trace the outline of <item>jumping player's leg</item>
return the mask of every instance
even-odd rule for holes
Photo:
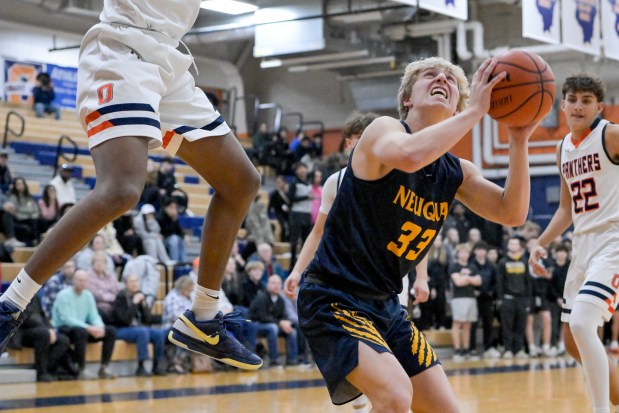
[[[413,390],[410,379],[394,355],[388,352],[379,353],[363,343],[359,341],[358,366],[346,377],[348,381],[368,397],[372,404],[372,413],[379,413],[387,412],[392,413],[408,413],[413,399]]]
[[[208,210],[202,233],[202,240],[198,280],[194,293],[192,308],[181,315],[174,324],[168,337],[171,342],[183,348],[206,355],[239,368],[254,370],[262,366],[262,360],[243,346],[233,335],[227,333],[226,323],[234,321],[239,323],[240,319],[230,320],[231,315],[224,317],[218,310],[219,297],[223,274],[239,229],[247,211],[260,186],[260,176],[249,160],[240,144],[231,132],[223,136],[207,137],[193,141],[183,140],[176,154],[208,181],[215,191]]]
[[[237,139],[231,132],[224,136],[203,138],[192,142],[184,140],[176,154],[199,173],[214,189],[215,193],[210,203],[203,229],[198,279],[198,284],[207,288],[215,290],[220,289],[224,271],[239,229],[246,214],[260,187],[260,176]]]
[[[91,150],[97,174],[97,182],[94,190],[83,199],[64,216],[47,235],[6,292],[0,298],[0,352],[3,351],[10,337],[23,321],[23,311],[43,283],[59,268],[83,246],[107,223],[135,205],[138,201],[145,181],[147,152],[147,139],[139,137],[121,137],[104,142]]]
[[[613,405],[619,405],[619,372],[613,362],[606,356],[609,367],[609,378],[610,400]],[[563,337],[566,351],[578,362],[582,364],[581,355],[573,336],[569,323],[563,323]]]
[[[460,411],[457,404],[457,400],[454,392],[441,365],[437,364],[419,374],[412,377],[411,380],[414,391],[414,395],[411,408],[416,413],[429,413],[433,412],[450,413],[456,413]]]

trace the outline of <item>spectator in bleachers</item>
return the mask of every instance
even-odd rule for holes
[[[133,210],[128,210],[113,222],[114,227],[116,230],[116,236],[123,250],[130,255],[135,256],[139,256],[144,254],[144,251],[141,239],[135,231],[133,224]]]
[[[174,288],[168,293],[163,302],[162,328],[164,329],[165,335],[167,338],[167,333],[176,320],[186,309],[191,308],[191,294],[194,288],[195,282],[189,276],[185,275],[178,278],[174,283]],[[189,353],[179,348],[166,342],[166,350],[168,365],[168,371],[181,374],[187,371],[184,365],[184,361],[188,359]]]
[[[481,231],[477,228],[474,227],[469,230],[466,242],[472,252],[474,246],[483,240]]]
[[[49,183],[49,184],[53,185],[56,190],[56,195],[58,203],[61,208],[66,204],[75,204],[77,201],[74,185],[72,179],[72,175],[74,169],[72,165],[65,163],[60,165],[57,173]]]
[[[9,201],[15,205],[15,212],[13,216],[15,233],[17,239],[31,246],[38,244],[39,240],[39,232],[38,227],[39,211],[37,203],[30,193],[26,181],[23,177],[16,177],[9,192]]]
[[[56,196],[56,189],[50,183],[43,188],[42,195],[38,202],[38,205],[40,213],[40,219],[39,224],[41,233],[45,233],[49,228],[55,224],[58,218],[59,208],[58,200]]]
[[[448,217],[445,221],[444,226],[445,229],[456,228],[459,236],[459,242],[464,242],[468,239],[468,235],[469,231],[473,226],[471,220],[467,215],[467,209],[462,203],[458,202],[454,202],[449,213]]]
[[[36,77],[37,85],[32,89],[32,93],[34,104],[34,108],[37,118],[43,118],[46,113],[52,114],[53,113],[56,120],[60,120],[61,112],[60,106],[54,103],[55,95],[54,86],[51,78],[49,74],[41,71]]]
[[[539,237],[541,230],[540,225],[534,222],[530,221],[526,221],[524,225],[523,225],[515,232],[519,235],[527,242],[533,238]]]
[[[552,324],[552,342],[556,349],[556,354],[562,354],[566,351],[563,339],[563,330],[561,320],[561,310],[563,306],[563,293],[567,277],[567,273],[570,265],[570,249],[563,244],[558,244],[554,250],[554,262],[552,266],[552,272],[550,289]],[[613,350],[613,345],[611,341],[611,350]],[[619,342],[616,347],[619,348]]]
[[[69,337],[53,328],[50,321],[42,309],[40,301],[36,295],[25,311],[25,320],[21,327],[12,338],[11,345],[12,348],[20,349],[22,346],[34,349],[34,364],[37,374],[37,381],[42,382],[50,382],[56,379],[57,370],[61,361],[69,358],[70,345]],[[63,363],[66,367],[70,363]],[[76,374],[78,372],[70,372]]]
[[[1,225],[0,232],[5,235],[6,240],[2,246],[4,256],[5,249],[12,250],[16,247],[22,247],[26,245],[25,243],[18,240],[15,236],[15,223],[14,219],[15,209],[15,204],[9,200],[6,194],[0,193],[0,203],[2,206],[0,213],[1,218],[0,225]],[[9,259],[5,259],[2,256],[2,262],[12,262],[9,254]]]
[[[444,235],[443,244],[443,248],[447,251],[448,264],[450,265],[455,262],[456,256],[455,249],[460,243],[462,239],[462,243],[465,240],[460,238],[457,228],[451,228],[442,231]]]
[[[452,326],[452,336],[455,352],[454,361],[460,361],[470,356],[475,356],[474,349],[470,349],[470,341],[471,325],[477,321],[478,317],[478,313],[477,304],[475,296],[475,288],[482,284],[482,278],[478,273],[474,272],[469,263],[470,253],[471,252],[467,244],[459,244],[456,248],[456,261],[449,267],[448,271],[453,284],[453,297],[451,302],[452,316],[453,321]]]
[[[242,305],[247,308],[249,308],[253,299],[257,296],[258,292],[264,289],[264,287],[261,281],[263,277],[264,267],[264,263],[257,261],[248,262],[245,268],[245,271],[248,276],[242,283]]]
[[[498,247],[494,246],[489,246],[487,254],[487,260],[492,264],[497,265],[501,257],[501,255]]]
[[[281,128],[279,132],[272,134],[270,143],[267,148],[266,159],[266,164],[274,168],[277,174],[287,174],[289,169],[289,160],[287,159],[288,147],[287,136],[288,138],[288,133],[285,128]]]
[[[237,271],[235,262],[233,258],[229,258],[228,262],[225,269],[222,284],[222,290],[224,290],[229,300],[234,307],[242,306],[243,296],[243,286],[242,288],[243,281],[246,277],[245,275]]]
[[[280,294],[282,289],[282,279],[278,276],[274,275],[268,278],[266,289],[257,293],[256,297],[252,300],[249,311],[249,316],[252,321],[257,324],[257,332],[258,336],[265,336],[267,339],[269,354],[270,366],[279,366],[279,355],[277,337],[281,335],[286,338],[287,348],[287,364],[292,365],[298,364],[298,355],[297,332],[291,320],[287,318],[286,310],[284,301]],[[255,349],[255,341],[253,338],[248,340]]]
[[[267,124],[263,122],[260,125],[258,130],[252,137],[252,160],[259,165],[264,165],[266,162],[266,156],[271,137],[269,133]]]
[[[155,206],[159,206],[160,195],[159,191],[158,182],[159,168],[155,161],[149,158],[147,161],[147,172],[145,180],[144,188],[140,197],[139,204],[150,204]]]
[[[529,273],[532,278],[531,283],[531,302],[530,311],[527,318],[526,333],[526,338],[529,349],[529,354],[532,358],[541,355],[551,357],[555,355],[554,351],[551,347],[552,321],[551,316],[551,304],[549,298],[551,295],[551,282],[552,272],[549,271],[546,276],[538,276],[533,273]],[[535,338],[534,323],[536,314],[539,314],[542,321],[542,346],[541,351],[535,343]],[[537,237],[533,237],[528,240],[527,245],[529,249],[537,242]]]
[[[290,202],[288,196],[288,192],[289,188],[284,176],[278,175],[276,179],[276,187],[269,195],[268,213],[274,215],[280,225],[281,231],[280,241],[284,242],[288,242],[289,238],[289,224]]]
[[[283,281],[286,277],[286,272],[273,254],[273,249],[271,245],[267,243],[263,243],[258,245],[256,253],[252,255],[249,259],[250,262],[254,261],[258,261],[262,263],[264,267],[263,275],[261,281],[263,285],[266,285],[268,278],[272,275],[278,275]]]
[[[0,153],[0,189],[3,193],[7,191],[12,182],[12,177],[8,163],[8,153],[4,149]]]
[[[108,260],[109,256],[102,251],[95,251],[92,257],[92,267],[88,274],[88,290],[91,291],[95,299],[97,307],[101,316],[105,323],[109,323],[111,319],[114,302],[121,287],[115,272],[108,269]]]
[[[245,247],[247,254],[252,250],[255,251],[259,245],[266,243],[272,245],[274,244],[275,240],[273,231],[267,211],[267,205],[261,201],[260,195],[257,195],[250,207],[246,217],[244,226],[247,231],[247,243]]]
[[[116,333],[114,328],[104,324],[98,312],[93,294],[86,289],[88,282],[88,274],[82,270],[77,270],[73,277],[73,286],[62,290],[58,295],[52,309],[52,325],[64,334],[68,336],[74,348],[74,360],[78,366],[80,379],[94,379],[85,369],[87,342],[103,342],[101,357],[101,365],[98,372],[98,378],[112,378],[116,377],[107,370],[114,348]]]
[[[496,285],[497,271],[496,266],[487,260],[488,245],[484,241],[480,241],[473,245],[473,253],[471,263],[471,268],[472,272],[481,276],[481,284],[477,289],[477,304],[480,321],[481,320],[483,335],[483,354],[484,358],[499,358],[500,354],[498,350],[493,347],[493,331],[494,305],[496,298]],[[471,347],[475,349],[476,339],[476,328],[473,328],[471,336]]]
[[[312,219],[312,225],[314,225],[319,212],[321,202],[323,185],[323,176],[321,171],[317,169],[313,171],[312,176],[312,192],[314,196],[312,203],[312,213],[311,211]]]
[[[87,247],[81,250],[75,257],[77,268],[89,271],[92,267],[93,259],[95,253],[100,252],[104,253],[106,257],[106,271],[112,274],[115,270],[115,263],[113,257],[105,252],[105,239],[101,234],[97,234],[90,242]]]
[[[172,157],[167,157],[162,159],[160,163],[158,172],[157,185],[159,189],[160,198],[163,198],[171,194],[175,187],[176,183],[176,179],[174,175],[174,161]]]
[[[112,259],[115,267],[122,269],[127,262],[132,257],[124,251],[117,239],[117,235],[116,230],[112,222],[109,222],[96,234],[103,238],[104,250]]]
[[[62,266],[62,268],[49,278],[39,291],[38,295],[41,300],[41,305],[43,310],[48,318],[51,318],[52,314],[52,308],[57,295],[62,289],[72,286],[72,279],[77,267],[74,260],[72,258]]]
[[[298,162],[300,159],[300,155],[297,159],[294,154],[302,145],[302,141],[307,138],[309,140],[304,131],[299,129],[290,141],[288,145],[289,151],[293,154],[294,160],[294,162]],[[309,141],[309,145],[311,146],[311,141]]]
[[[116,327],[116,338],[122,340],[136,344],[138,359],[138,365],[135,376],[165,375],[164,356],[164,332],[161,328],[151,327],[151,313],[150,308],[146,301],[146,297],[140,290],[140,277],[134,273],[125,278],[125,289],[121,290],[116,297],[113,307],[112,320],[111,324]],[[153,363],[152,372],[148,372],[143,364],[150,358],[148,346],[149,343],[153,344]]]
[[[235,260],[237,271],[243,271],[245,270],[246,260],[240,252],[240,248],[239,241],[238,238],[234,243],[232,247],[231,254],[230,256]]]
[[[151,308],[157,295],[161,279],[161,275],[157,266],[157,261],[155,258],[148,255],[141,255],[129,261],[128,261],[123,270],[122,275],[123,282],[129,275],[137,275],[140,279],[140,291],[146,295],[146,302]]]
[[[179,223],[179,216],[178,205],[175,199],[171,198],[166,198],[163,203],[163,207],[157,215],[157,220],[160,226],[164,244],[168,253],[170,259],[177,262],[187,262],[187,256],[185,248],[185,234]]]
[[[292,268],[296,262],[297,243],[304,243],[312,228],[312,223],[311,216],[313,195],[311,185],[308,181],[308,169],[306,165],[302,163],[297,163],[294,168],[295,172],[295,177],[293,181],[290,185],[288,196],[291,204],[290,223],[290,239],[291,259],[290,264]]]
[[[323,156],[323,138],[322,134],[318,133],[317,133],[312,136],[312,145],[313,151],[316,156],[320,158]]]
[[[508,239],[506,256],[499,261],[497,268],[498,272],[497,283],[497,296],[500,304],[501,322],[505,351],[503,358],[510,359],[514,357],[525,359],[529,356],[523,351],[524,339],[527,317],[530,309],[531,289],[531,278],[524,248],[524,242],[519,236],[513,236]]]
[[[149,204],[144,204],[141,208],[139,214],[134,217],[133,224],[136,232],[141,239],[146,254],[151,256],[167,264],[171,261],[168,255],[164,244],[160,226],[155,216],[156,212],[155,208]]]

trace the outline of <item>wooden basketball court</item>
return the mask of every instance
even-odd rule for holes
[[[148,378],[123,377],[115,380],[75,381],[38,384],[16,384],[0,385],[0,411],[42,413],[54,412],[71,413],[145,412],[152,413],[183,413],[206,412],[251,413],[257,412],[312,413],[352,412],[351,406],[332,406],[317,369],[280,368],[250,372],[216,373]],[[554,358],[519,361],[487,361],[456,363],[446,360],[444,366],[459,399],[462,413],[582,413],[591,409],[587,396],[581,369],[570,358]]]

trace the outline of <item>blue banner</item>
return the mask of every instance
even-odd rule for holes
[[[46,70],[52,80],[56,97],[54,101],[56,103],[62,107],[76,109],[77,79],[77,68],[59,66],[51,64],[46,64]]]
[[[25,62],[21,62],[8,59],[4,59],[4,100],[11,103],[32,105],[32,89],[36,83],[36,75],[41,72],[43,65],[38,63]]]

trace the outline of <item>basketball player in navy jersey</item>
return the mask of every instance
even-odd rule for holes
[[[614,365],[610,365],[604,347],[597,334],[598,327],[610,320],[617,306],[619,287],[619,127],[600,117],[604,109],[604,84],[599,78],[586,74],[581,74],[566,79],[562,87],[563,98],[562,107],[570,131],[557,147],[557,161],[561,177],[560,204],[548,226],[531,250],[530,263],[535,273],[542,275],[549,274],[539,259],[547,257],[546,246],[573,224],[574,234],[572,257],[563,293],[562,321],[564,325],[564,337],[566,349],[574,358],[581,362],[593,404],[593,413],[610,413],[609,398],[612,403],[614,412],[619,412],[619,375]]]
[[[406,68],[399,92],[400,121],[387,117],[379,117],[369,125],[352,153],[337,196],[327,218],[323,236],[315,256],[306,271],[306,282],[301,286],[298,299],[299,321],[335,405],[346,403],[364,393],[370,399],[374,412],[434,412],[449,413],[459,411],[454,393],[433,349],[408,318],[396,297],[402,288],[402,278],[423,259],[444,221],[455,197],[480,216],[505,225],[515,226],[524,223],[529,204],[529,183],[527,141],[537,125],[509,129],[510,168],[505,190],[483,178],[476,166],[446,152],[465,135],[489,110],[491,89],[504,78],[505,72],[489,80],[496,63],[494,59],[487,59],[474,75],[470,91],[462,69],[440,58],[430,58],[411,63]]]
[[[97,175],[96,188],[63,217],[38,247],[4,295],[0,296],[0,354],[23,320],[23,311],[42,284],[106,224],[137,204],[144,186],[148,149],[162,147],[172,155],[177,154],[211,184],[215,191],[203,227],[200,266],[192,306],[174,324],[168,338],[177,345],[244,369],[258,369],[263,361],[244,347],[227,330],[226,325],[241,321],[233,315],[224,316],[217,310],[223,273],[240,225],[260,185],[260,177],[229,127],[201,90],[195,87],[195,81],[189,70],[193,63],[192,56],[178,50],[182,38],[193,25],[200,10],[201,0],[105,0],[99,22],[85,36],[81,46],[78,71],[78,110],[87,136]]]

